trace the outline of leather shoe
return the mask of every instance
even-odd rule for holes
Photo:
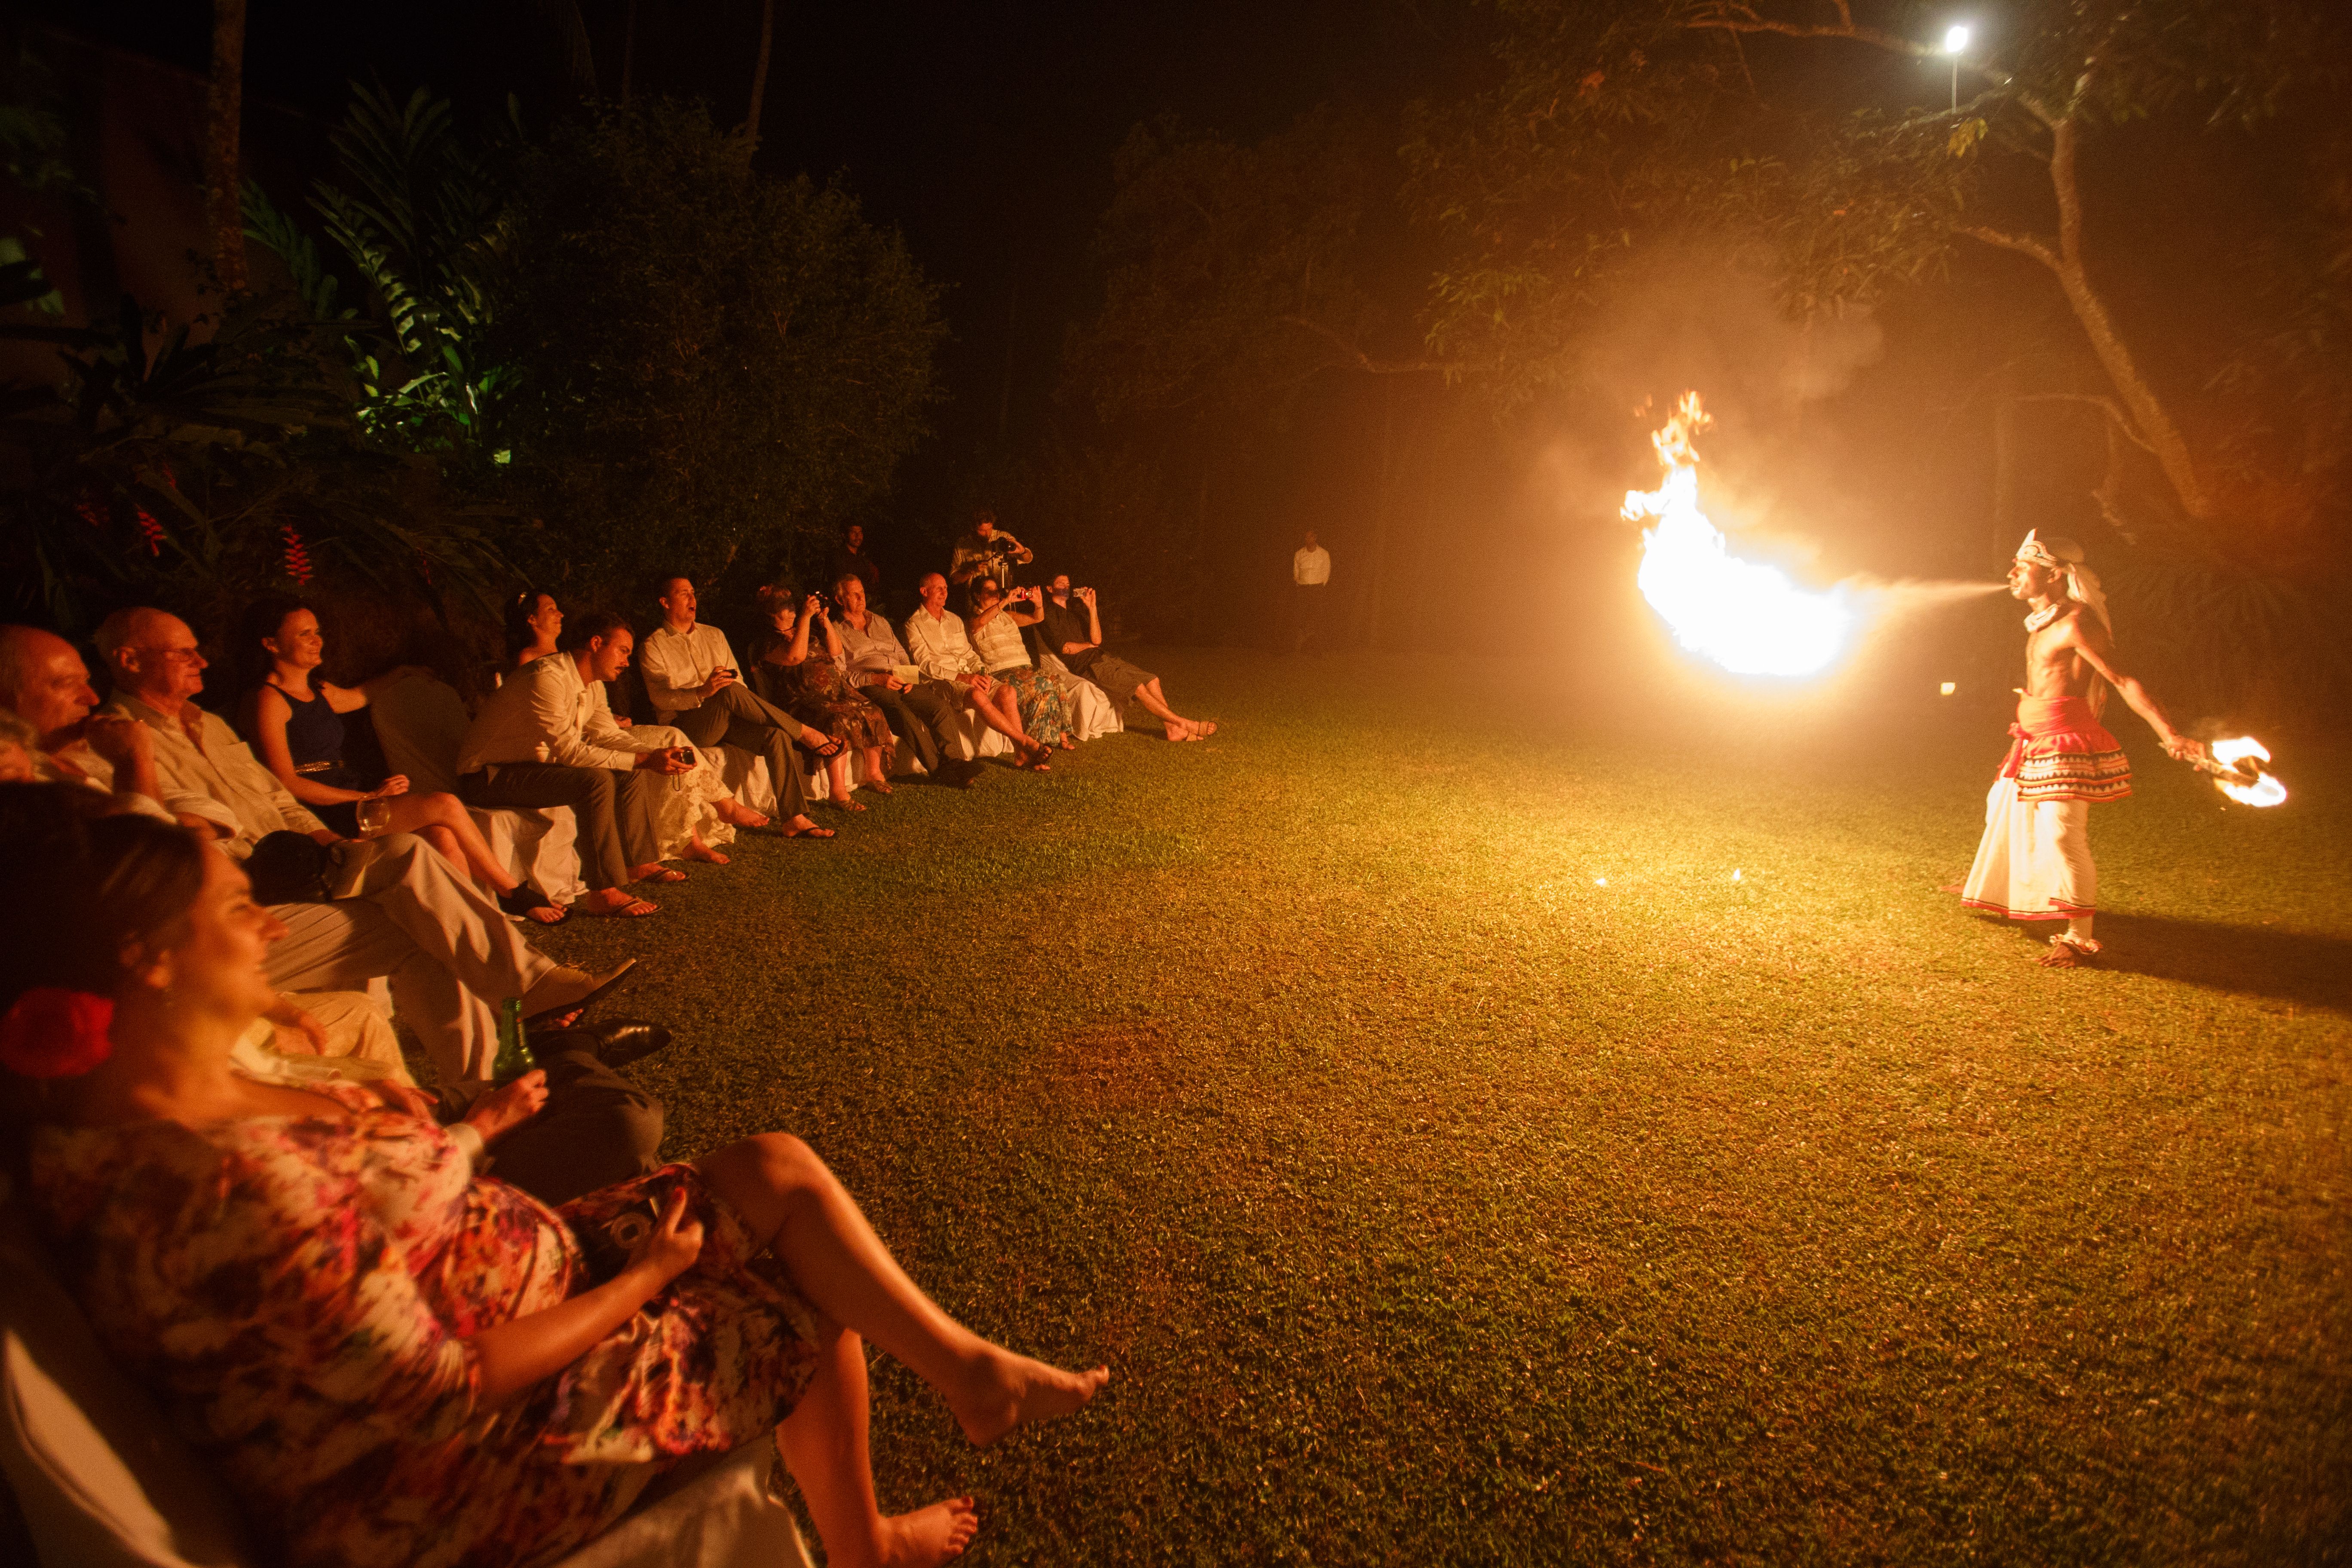
[[[673,1042],[673,1035],[667,1028],[646,1020],[629,1018],[608,1018],[583,1026],[596,1040],[596,1056],[608,1068],[617,1069],[665,1049]]]

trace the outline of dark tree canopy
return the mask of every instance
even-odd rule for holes
[[[1922,5],[1848,0],[1503,0],[1502,80],[1475,99],[1422,110],[1407,143],[1415,212],[1450,237],[1453,257],[1433,281],[1431,346],[1509,404],[1570,375],[1577,342],[1623,274],[1653,264],[1661,247],[1695,240],[1732,247],[1773,278],[1792,313],[1834,310],[1941,276],[1957,256],[1990,248],[2032,260],[2061,290],[2107,384],[2076,389],[2105,407],[2120,437],[2154,462],[2179,513],[2207,533],[2225,511],[2211,448],[2183,430],[2181,387],[2159,388],[2112,310],[2095,247],[2084,242],[2085,145],[2113,142],[2109,156],[2162,158],[2151,122],[2242,136],[2281,117],[2300,116],[2315,132],[2342,120],[2330,107],[2352,79],[2341,8],[2312,0],[2218,5],[2197,0],[2029,0],[1984,18],[1959,63],[1957,109],[1921,64],[1937,60],[1948,11]],[[2305,278],[2341,295],[2346,279],[2323,265]]]
[[[523,158],[517,184],[510,291],[495,332],[499,356],[517,375],[509,410],[516,475],[545,500],[544,563],[597,593],[622,590],[656,568],[716,577],[741,554],[764,569],[779,556],[820,543],[835,521],[879,496],[922,430],[941,326],[936,295],[897,236],[866,223],[854,198],[837,187],[762,177],[703,108],[643,100],[562,128]]]

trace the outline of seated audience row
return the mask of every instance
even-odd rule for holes
[[[1066,1372],[990,1343],[950,1317],[906,1275],[828,1168],[798,1139],[770,1133],[575,1194],[553,1208],[481,1170],[528,1133],[548,1089],[536,1072],[478,1099],[456,1123],[404,1086],[275,1077],[239,1067],[236,1044],[278,998],[275,952],[293,938],[216,837],[146,814],[116,814],[75,784],[0,784],[0,820],[20,894],[45,917],[0,954],[0,1148],[101,1343],[227,1484],[268,1560],[303,1568],[443,1563],[506,1568],[563,1557],[614,1521],[667,1469],[772,1436],[834,1564],[936,1565],[964,1550],[979,1525],[969,1496],[886,1517],[877,1504],[867,1445],[867,1341],[929,1383],[974,1445],[1082,1408],[1108,1380],[1108,1368]]]

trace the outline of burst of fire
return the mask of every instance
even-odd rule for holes
[[[1801,589],[1778,569],[1730,556],[1724,538],[1698,508],[1695,433],[1711,424],[1696,392],[1688,392],[1665,425],[1651,437],[1666,476],[1658,490],[1628,492],[1622,512],[1628,520],[1656,519],[1656,526],[1643,530],[1644,557],[1636,580],[1646,600],[1669,625],[1681,645],[1738,673],[1780,676],[1810,675],[1825,668],[1844,647],[1855,616],[1839,589],[1822,594]]]
[[[2209,748],[2218,767],[2214,771],[2216,787],[2231,799],[2251,806],[2274,806],[2287,799],[2286,787],[2257,764],[2271,761],[2271,752],[2252,736],[2213,742]]]

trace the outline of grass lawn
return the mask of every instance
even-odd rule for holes
[[[2347,1281],[2346,1123],[2352,1038],[2352,870],[2340,759],[2303,756],[2281,811],[2231,809],[2123,715],[2140,793],[2093,815],[2111,965],[2069,975],[2033,967],[2033,942],[1937,893],[1967,868],[2006,719],[1982,710],[1773,728],[1693,710],[1626,730],[1594,710],[1537,711],[1470,667],[1151,650],[1172,694],[1226,727],[1199,746],[1131,734],[1087,746],[1043,779],[994,770],[970,794],[907,786],[825,846],[753,837],[636,922],[572,921],[548,945],[583,963],[640,952],[650,972],[615,1009],[670,1021],[680,1043],[635,1071],[666,1099],[677,1158],[765,1128],[799,1131],[839,1171],[919,1281],[978,1330],[1049,1360],[1114,1364],[1114,1384],[1082,1417],[971,1450],[935,1398],[894,1362],[877,1363],[876,1467],[886,1509],[969,1490],[982,1500],[975,1563],[2340,1563],[2352,1552],[2352,1281]]]

